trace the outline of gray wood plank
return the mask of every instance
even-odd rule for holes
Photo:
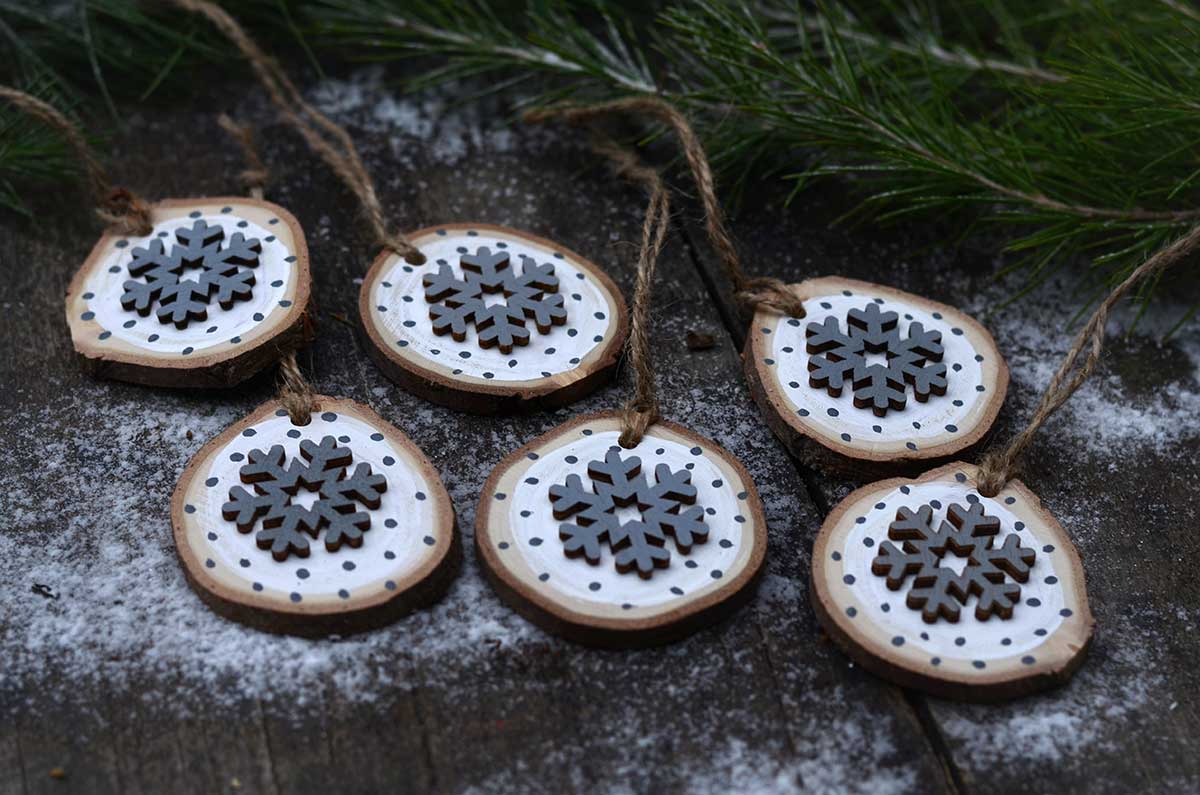
[[[949,779],[969,792],[1174,792],[1200,789],[1197,730],[1200,713],[1191,693],[1200,685],[1196,667],[1185,662],[1200,653],[1196,626],[1200,596],[1191,561],[1197,553],[1195,524],[1200,438],[1192,418],[1200,402],[1200,357],[1194,320],[1167,344],[1156,339],[1195,293],[1195,280],[1184,278],[1159,307],[1127,340],[1128,315],[1110,323],[1110,340],[1103,364],[1089,385],[1047,426],[1030,451],[1025,479],[1070,532],[1083,558],[1097,630],[1090,657],[1070,685],[1053,692],[1000,705],[970,706],[909,694],[936,747],[946,749]],[[1074,311],[1066,290],[1076,290],[1080,273],[1070,270],[1007,309],[996,308],[1019,284],[992,281],[999,264],[986,243],[956,251],[940,244],[954,232],[931,225],[894,229],[830,227],[830,222],[852,205],[834,185],[807,191],[786,210],[765,190],[736,216],[734,227],[747,267],[792,281],[835,274],[894,286],[962,307],[988,325],[1013,370],[1013,383],[994,438],[1006,440],[1023,425],[1071,340],[1064,327]],[[690,225],[688,237],[701,268],[714,286],[726,317],[737,318],[732,333],[740,345],[748,319],[739,315],[698,225]],[[860,484],[814,472],[818,503],[833,505]]]

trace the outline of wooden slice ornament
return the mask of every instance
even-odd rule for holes
[[[981,495],[976,484],[977,466],[955,462],[911,480],[893,478],[855,490],[826,518],[814,545],[811,587],[814,609],[830,636],[861,666],[900,685],[962,700],[987,701],[1018,696],[1064,683],[1083,661],[1093,628],[1080,559],[1064,530],[1030,490],[1014,479],[992,498]]]
[[[624,299],[609,277],[596,265],[556,243],[518,231],[486,224],[449,224],[423,229],[405,236],[424,258],[424,264],[415,264],[391,249],[379,255],[362,284],[359,306],[369,352],[386,374],[408,390],[440,404],[481,413],[495,413],[561,405],[576,400],[612,376],[629,327]]]
[[[65,310],[72,341],[86,371],[98,376],[166,387],[227,387],[238,383],[308,340],[306,314],[310,290],[307,245],[297,220],[284,209],[256,198],[207,198],[166,200],[151,205],[125,188],[114,187],[78,127],[50,104],[17,90],[0,85],[0,97],[55,130],[70,145],[88,181],[98,214],[109,226],[67,288]]]
[[[797,457],[853,473],[902,470],[959,456],[979,445],[991,428],[1007,393],[1009,370],[991,335],[978,322],[954,308],[892,288],[840,277],[821,277],[794,286],[794,293],[803,301],[804,317],[790,317],[765,307],[756,312],[743,354],[744,368],[751,391],[773,430]]]
[[[205,445],[186,468],[172,497],[171,513],[177,552],[191,587],[216,613],[260,629],[303,636],[343,635],[379,627],[440,598],[457,570],[461,556],[452,505],[433,465],[409,439],[367,407],[357,403],[317,395],[307,422],[298,425],[279,401],[270,401]]]
[[[675,424],[661,420],[652,425],[635,446],[622,447],[622,414],[607,412],[575,418],[506,457],[492,473],[483,489],[476,520],[476,548],[484,569],[499,595],[524,617],[551,632],[585,644],[609,647],[634,647],[670,642],[722,618],[751,597],[766,553],[766,525],[759,497],[747,471],[733,456],[715,443]]]
[[[66,312],[72,339],[85,369],[94,375],[164,387],[227,387],[239,383],[307,340],[306,313],[311,289],[307,246],[300,225],[290,213],[275,204],[250,198],[220,198],[165,200],[149,206],[150,232],[138,236],[111,230],[104,234],[71,282],[66,297]]]

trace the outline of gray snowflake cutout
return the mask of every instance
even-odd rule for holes
[[[612,549],[616,570],[621,573],[636,572],[643,579],[650,579],[656,569],[666,568],[670,562],[670,553],[665,547],[667,536],[673,538],[678,552],[686,555],[694,545],[707,542],[708,528],[704,523],[704,510],[694,504],[697,493],[688,470],[673,471],[664,463],[655,468],[655,483],[651,485],[641,470],[641,459],[636,456],[622,457],[619,447],[609,448],[603,461],[591,461],[587,467],[590,483],[587,487],[579,475],[569,474],[562,483],[550,486],[549,495],[555,519],[573,518],[574,522],[564,522],[558,527],[564,553],[569,558],[584,557],[591,565],[598,565],[605,543]],[[622,521],[616,514],[617,508],[637,506],[639,518]]]
[[[508,355],[515,346],[524,346],[530,342],[530,332],[526,325],[530,320],[541,334],[548,334],[553,326],[565,324],[567,317],[564,299],[558,294],[559,282],[552,264],[536,262],[533,258],[521,255],[522,269],[519,275],[512,270],[509,252],[480,246],[474,254],[463,253],[460,259],[463,275],[458,277],[448,263],[442,263],[437,272],[425,274],[423,281],[434,334],[449,335],[458,342],[464,342],[469,327],[475,328],[477,342],[481,348],[497,348]]]

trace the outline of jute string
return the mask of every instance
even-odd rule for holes
[[[718,255],[739,301],[749,308],[764,306],[796,318],[805,317],[802,300],[780,279],[764,276],[751,277],[746,274],[726,224],[725,215],[716,194],[713,176],[702,144],[684,115],[668,103],[656,97],[634,97],[586,106],[553,107],[529,111],[524,115],[527,122],[539,122],[557,118],[573,124],[580,124],[613,114],[630,113],[652,118],[670,127],[677,137],[695,182],[704,208],[706,233]]]
[[[663,247],[670,224],[670,208],[669,195],[658,172],[640,162],[636,154],[607,139],[597,139],[593,144],[595,150],[609,158],[617,174],[642,186],[649,194],[638,257],[630,332],[627,345],[628,357],[634,371],[634,394],[624,405],[622,411],[622,432],[618,441],[623,448],[633,448],[641,441],[647,429],[661,418],[650,341],[652,290],[657,261]]]
[[[317,409],[314,391],[301,372],[297,359],[296,349],[292,348],[283,353],[280,361],[277,382],[277,400],[287,412],[293,423],[297,425],[307,425],[311,420],[311,414]],[[256,148],[251,128],[247,125],[241,125],[223,113],[218,119],[220,126],[234,138],[241,148],[247,167],[239,176],[252,197],[262,200],[265,187],[270,175]]]
[[[1200,227],[1196,227],[1173,243],[1152,255],[1113,290],[1094,312],[1076,337],[1062,364],[1051,381],[1029,423],[1005,448],[988,453],[981,462],[977,485],[980,493],[989,497],[994,497],[1018,471],[1022,454],[1040,428],[1072,395],[1092,373],[1102,353],[1106,323],[1111,309],[1137,285],[1164,272],[1169,268],[1186,260],[1200,249]]]
[[[424,264],[425,256],[401,235],[389,230],[373,183],[348,133],[306,101],[276,60],[267,55],[249,36],[236,20],[223,9],[206,0],[167,0],[181,9],[204,16],[233,43],[246,59],[270,98],[286,122],[294,128],[350,189],[357,198],[378,245],[393,250],[412,264]]]
[[[51,105],[18,89],[0,85],[0,96],[28,115],[47,125],[61,135],[71,147],[84,169],[99,217],[125,235],[148,235],[152,230],[150,205],[127,188],[114,187],[77,126]]]

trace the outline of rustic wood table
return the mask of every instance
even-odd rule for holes
[[[273,180],[267,195],[299,216],[311,249],[320,333],[301,361],[319,391],[368,403],[417,442],[441,470],[466,541],[463,570],[442,603],[383,630],[352,638],[311,641],[260,634],[212,615],[188,587],[174,557],[167,504],[178,475],[201,444],[273,394],[271,371],[227,392],[172,392],[88,379],[78,369],[62,315],[63,290],[100,231],[78,190],[38,196],[34,220],[0,214],[0,438],[5,476],[0,499],[0,793],[323,792],[719,793],[730,792],[1200,792],[1200,591],[1197,492],[1200,487],[1200,325],[1194,320],[1166,344],[1157,337],[1177,305],[1171,296],[1129,337],[1119,318],[1102,369],[1032,446],[1026,479],[1071,533],[1084,559],[1097,630],[1090,656],[1071,684],[1053,692],[990,707],[957,704],[902,690],[861,671],[822,634],[809,603],[810,551],[824,514],[856,485],[794,461],[767,429],[741,378],[739,352],[746,328],[689,206],[683,205],[660,267],[654,336],[665,415],[715,439],[745,461],[764,498],[771,533],[767,570],[757,597],[730,619],[669,647],[630,652],[594,651],[545,635],[502,606],[483,579],[471,545],[476,497],[489,471],[505,454],[577,412],[617,407],[628,390],[629,374],[568,409],[519,417],[477,417],[433,406],[393,386],[368,359],[354,330],[359,279],[373,256],[348,193],[267,107],[261,92],[225,83],[203,102],[138,113],[115,141],[114,176],[150,197],[237,194],[240,156],[215,121],[221,109],[255,125]],[[315,86],[311,94],[358,139],[392,219],[408,229],[453,219],[500,223],[555,239],[599,262],[629,296],[644,197],[608,174],[575,133],[523,128],[505,113],[438,94],[404,96],[370,70]],[[786,185],[755,185],[733,223],[748,269],[794,280],[830,273],[887,283],[965,308],[990,325],[1015,377],[998,429],[1001,439],[1020,425],[1067,347],[1075,274],[1065,273],[1007,308],[1014,282],[997,283],[996,244],[956,250],[939,244],[952,229],[831,226],[852,203],[834,185],[807,191],[785,208]],[[688,331],[715,334],[715,348],[689,351]]]

